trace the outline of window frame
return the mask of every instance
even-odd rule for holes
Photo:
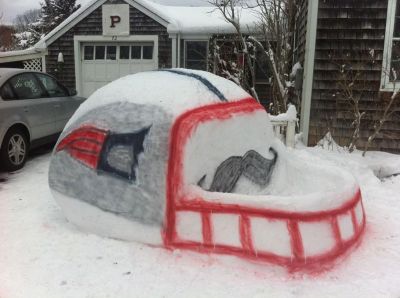
[[[205,40],[206,39],[185,39],[183,43],[184,44],[183,51],[183,58],[184,68],[187,68],[187,43],[190,42],[205,42],[206,44],[206,60],[205,58],[206,67],[205,71],[208,71],[209,69],[209,49],[210,45],[209,43],[209,39]]]
[[[386,25],[384,45],[383,59],[382,63],[381,86],[380,91],[393,91],[395,87],[395,89],[400,88],[400,80],[394,83],[390,81],[390,72],[389,74],[391,64],[392,54],[393,40],[400,41],[400,37],[394,37],[394,29],[397,4],[400,5],[400,0],[388,0],[387,17],[386,21]],[[398,74],[398,75],[400,79],[400,74]]]
[[[39,83],[41,87],[45,92],[47,96],[45,97],[48,98],[54,98],[65,97],[69,97],[70,95],[68,88],[66,87],[62,84],[54,77],[48,74],[44,73],[33,73],[36,79]],[[55,82],[59,87],[61,89],[64,91],[65,95],[56,96],[52,95],[50,95],[47,89],[44,85],[40,79],[40,75],[47,77],[54,80]]]
[[[102,62],[109,63],[134,61],[149,62],[153,63],[157,59],[156,54],[157,53],[156,49],[155,42],[151,41],[145,41],[141,42],[122,42],[110,43],[104,42],[83,44],[81,51],[81,59],[82,63],[91,63]],[[129,58],[121,59],[121,47],[123,46],[129,47]],[[104,58],[100,59],[96,59],[96,51],[97,47],[104,47]],[[115,59],[109,59],[107,56],[109,52],[109,47],[116,47],[116,54]],[[85,51],[87,47],[93,47],[92,59],[85,59]],[[144,58],[144,47],[152,47],[151,58]],[[139,52],[140,56],[136,58],[132,58],[133,51],[132,50],[133,47],[137,47],[141,50]]]
[[[0,98],[4,101],[8,101],[19,100],[16,94],[14,89],[8,80],[1,86],[0,91]],[[6,86],[7,84],[12,94],[12,98],[5,98],[2,96],[3,90]]]
[[[8,83],[14,95],[14,98],[12,99],[2,99],[6,101],[21,100],[36,100],[42,98],[49,98],[48,93],[41,82],[35,74],[35,72],[25,72],[25,71],[16,74],[8,78],[4,84],[2,85],[2,89],[4,85]],[[19,97],[12,83],[11,84],[11,80],[18,76],[25,75],[25,74],[29,74],[32,75],[34,80],[35,80],[42,92],[42,96],[38,97],[28,98],[23,98]]]

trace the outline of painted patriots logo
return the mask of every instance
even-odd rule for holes
[[[144,141],[150,130],[149,126],[136,132],[128,133],[112,133],[107,130],[97,128],[93,126],[83,126],[76,129],[63,138],[56,148],[56,152],[62,151],[66,151],[69,155],[85,165],[99,172],[107,173],[117,177],[126,179],[132,182],[136,182],[136,169],[138,165],[138,155],[144,152]]]

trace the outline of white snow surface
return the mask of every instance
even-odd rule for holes
[[[169,22],[168,29],[168,33],[178,33],[210,33],[219,34],[236,33],[236,29],[224,19],[221,12],[214,7],[210,6],[195,7],[183,6],[167,6],[144,0],[139,0],[144,4],[152,8],[152,11],[165,19]],[[246,8],[236,7],[235,12],[243,31],[250,33],[254,31],[259,23],[260,12],[255,8]]]
[[[374,173],[377,177],[382,178],[397,174],[400,174],[400,159],[398,155],[377,151],[367,151],[364,157],[362,155],[363,151],[356,149],[350,154],[346,148],[340,147],[333,139],[330,133],[328,133],[318,142],[318,146],[319,146],[327,150],[331,150],[343,154],[347,154],[347,158],[349,158],[357,162],[361,162],[366,164]]]
[[[364,159],[354,159],[348,154],[316,147],[292,150],[300,159],[303,154],[311,154],[321,159],[327,160],[353,173],[361,187],[367,219],[366,233],[359,247],[349,255],[343,258],[332,268],[319,274],[299,273],[290,274],[282,267],[245,261],[234,257],[218,255],[205,255],[184,251],[170,251],[160,248],[114,240],[80,232],[64,218],[62,212],[52,197],[47,182],[47,175],[50,153],[31,159],[23,170],[14,174],[0,174],[6,181],[0,183],[0,298],[31,297],[181,297],[400,297],[400,223],[399,219],[400,209],[400,175],[378,180]],[[383,165],[397,156],[380,154],[375,163]]]
[[[272,121],[297,121],[297,111],[295,106],[291,104],[289,104],[287,111],[278,115],[270,115],[271,122]]]
[[[27,55],[39,53],[41,51],[37,49],[36,49],[32,47],[27,49],[21,50],[10,51],[4,52],[0,52],[0,58],[4,57],[17,56]]]

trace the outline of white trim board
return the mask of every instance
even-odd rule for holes
[[[390,82],[389,77],[390,66],[392,51],[393,39],[395,19],[396,7],[396,0],[388,0],[388,5],[387,14],[385,35],[383,56],[382,67],[380,90],[383,91],[393,91],[393,87],[398,88],[400,88],[400,82],[396,82],[394,86],[393,86],[393,82]],[[397,75],[400,77],[400,74]],[[400,1],[399,4],[400,6]]]
[[[40,58],[44,57],[47,53],[47,51],[42,52],[27,54],[12,55],[8,56],[0,57],[0,63],[5,63],[9,62],[22,61],[27,60]]]
[[[158,35],[141,35],[119,36],[118,37],[112,36],[108,36],[96,35],[92,36],[84,35],[74,35],[74,50],[75,72],[75,78],[76,88],[78,95],[82,94],[82,81],[81,77],[82,69],[81,65],[82,57],[81,48],[81,43],[90,42],[105,42],[110,43],[133,42],[149,42],[149,41],[154,43],[153,54],[155,58],[155,63],[158,69],[159,62],[158,55]]]
[[[302,133],[302,138],[305,145],[308,145],[309,124],[310,120],[310,114],[312,95],[314,68],[315,51],[316,41],[317,28],[318,10],[319,0],[308,0],[307,30],[306,34],[305,55],[305,61],[303,79],[302,99],[301,104],[300,129]]]

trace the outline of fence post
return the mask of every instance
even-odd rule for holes
[[[287,122],[286,133],[286,146],[289,147],[294,148],[295,146],[295,128],[296,122],[294,121],[289,121]]]

